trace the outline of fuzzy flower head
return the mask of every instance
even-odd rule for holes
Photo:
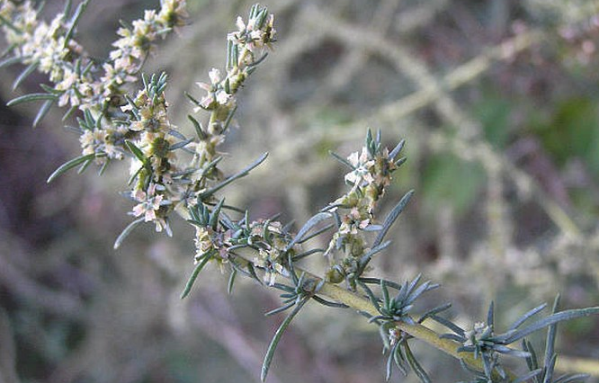
[[[228,40],[241,47],[247,48],[251,53],[266,46],[270,46],[271,42],[275,41],[276,31],[274,27],[274,15],[267,13],[266,9],[261,9],[254,7],[250,12],[250,16],[247,23],[239,16],[236,21],[237,31],[228,34]]]
[[[155,10],[145,10],[144,19],[135,20],[132,24],[133,28],[121,28],[117,30],[117,34],[121,37],[112,45],[117,48],[110,52],[110,58],[114,61],[114,65],[117,71],[123,71],[127,73],[133,73],[137,71],[142,61],[153,49],[153,43],[157,37],[157,30],[160,26],[157,20],[157,16]]]
[[[137,119],[130,124],[130,129],[137,132],[142,131],[151,133],[162,132],[167,132],[170,128],[170,124],[167,115],[166,106],[161,102],[154,104],[151,100],[144,96],[144,102],[140,102]]]
[[[271,286],[275,283],[277,274],[289,276],[289,272],[284,266],[286,261],[287,251],[294,251],[286,249],[290,239],[287,233],[284,232],[282,224],[277,221],[264,221],[260,220],[252,223],[250,235],[248,241],[250,243],[259,246],[259,256],[254,259],[254,265],[264,270],[264,282]]]
[[[209,226],[196,226],[196,233],[195,242],[196,248],[195,263],[197,264],[201,259],[209,253],[212,254],[211,259],[217,261],[223,273],[225,270],[223,265],[229,262],[229,249],[231,245],[231,232],[228,230],[215,230]]]
[[[85,130],[79,138],[82,150],[82,155],[96,154],[96,163],[103,164],[108,159],[122,160],[124,157],[123,151],[121,150],[127,130],[126,126],[118,126],[116,127],[105,127],[101,129]]]
[[[38,25],[37,13],[32,2],[28,1],[19,4],[9,1],[2,1],[0,4],[0,14],[5,20],[10,20],[14,28],[3,28],[6,35],[6,38],[9,44],[15,44],[17,51],[21,50],[19,47],[31,40],[31,36]],[[24,56],[20,51],[19,56]]]
[[[290,239],[289,234],[284,232],[282,222],[274,221],[257,220],[251,224],[251,233],[250,235],[252,242],[259,242],[264,244],[267,248],[271,249],[277,253],[277,257],[284,252]]]
[[[65,67],[62,76],[62,80],[56,84],[55,89],[64,92],[59,96],[58,104],[60,107],[65,106],[79,106],[85,99],[93,94],[93,90],[90,84],[89,79],[83,78],[77,73],[68,67]]]
[[[162,7],[160,12],[157,18],[160,23],[164,25],[168,28],[173,28],[180,27],[185,25],[185,19],[187,19],[189,15],[186,9],[186,0],[161,0]]]
[[[478,322],[474,324],[474,325],[472,330],[466,331],[464,335],[466,339],[463,346],[480,346],[484,344],[485,339],[489,338],[489,337],[493,336],[493,332],[492,327],[483,322]]]

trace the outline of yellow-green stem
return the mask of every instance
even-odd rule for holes
[[[413,337],[422,341],[455,358],[460,359],[468,365],[477,370],[483,371],[484,367],[481,359],[475,359],[472,353],[462,352],[458,352],[460,344],[449,339],[441,338],[439,334],[425,326],[421,324],[410,324],[403,322],[396,322],[397,328]],[[323,281],[322,286],[318,292],[318,295],[324,296],[337,302],[342,303],[358,311],[370,314],[374,316],[381,315],[368,299],[344,288],[334,284],[324,282],[322,278],[302,269],[297,266],[293,266],[298,274],[304,274],[308,278],[313,279],[318,282]],[[249,248],[236,250],[237,255],[251,263],[253,258]],[[506,371],[511,381],[515,377],[508,371]]]

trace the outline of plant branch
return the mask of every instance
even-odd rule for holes
[[[461,360],[469,366],[482,372],[483,368],[483,363],[481,359],[475,359],[473,353],[462,352],[458,352],[458,348],[462,345],[452,340],[441,338],[439,334],[425,326],[417,323],[413,324],[409,324],[405,322],[396,322],[397,328],[415,338],[420,340],[453,357]],[[367,298],[334,284],[326,282],[322,278],[303,269],[295,265],[294,267],[297,273],[305,274],[306,278],[315,280],[318,284],[322,284],[317,294],[346,305],[360,312],[368,313],[373,316],[380,315],[376,309]],[[255,256],[250,248],[242,248],[235,251],[236,255],[251,263]]]

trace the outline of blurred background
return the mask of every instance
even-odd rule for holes
[[[565,309],[599,304],[599,3],[593,0],[427,0],[307,0],[262,1],[276,15],[277,47],[241,91],[237,116],[239,127],[228,137],[226,169],[236,171],[267,150],[269,161],[225,193],[229,203],[248,207],[257,219],[282,211],[282,220],[301,223],[344,192],[344,168],[328,154],[330,150],[345,156],[361,148],[367,128],[379,129],[390,147],[405,138],[408,162],[397,172],[381,217],[412,187],[417,193],[390,233],[394,245],[377,259],[373,274],[401,282],[420,273],[443,286],[424,303],[432,306],[449,301],[455,306],[448,314],[465,326],[484,319],[489,302],[495,300],[499,330],[529,309],[560,294]],[[5,108],[6,101],[20,94],[34,92],[45,79],[35,75],[15,93],[10,86],[23,67],[2,69],[0,120],[0,382],[98,383],[215,382],[257,382],[264,351],[283,316],[263,317],[263,313],[278,306],[278,297],[253,283],[240,280],[233,295],[226,294],[227,277],[212,267],[202,274],[189,298],[181,302],[178,297],[193,266],[193,231],[185,222],[174,222],[174,238],[156,234],[151,226],[136,230],[118,251],[111,249],[116,237],[129,222],[130,203],[118,193],[126,188],[127,164],[117,164],[100,178],[90,169],[83,175],[68,173],[49,186],[44,180],[57,166],[79,154],[78,137],[62,128],[60,109],[51,113],[35,131],[31,126],[36,106]],[[378,330],[356,314],[307,305],[280,342],[268,382],[384,382],[384,364]],[[185,118],[192,108],[182,93],[202,94],[194,82],[207,80],[208,69],[224,67],[226,33],[234,29],[235,16],[247,14],[251,1],[189,0],[190,24],[164,42],[145,67],[147,73],[165,70],[170,74],[170,118],[186,133],[192,131]],[[95,57],[106,56],[120,19],[131,21],[143,15],[143,9],[158,7],[158,1],[106,0],[92,1],[82,21],[78,38]],[[599,382],[599,320],[595,316],[560,325],[558,341],[562,373],[569,368],[594,374],[590,381]],[[436,383],[468,379],[456,362],[420,344],[414,350]],[[44,11],[50,15],[62,8],[62,1],[51,0]],[[395,371],[392,381],[416,381]]]

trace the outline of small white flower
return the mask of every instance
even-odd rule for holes
[[[244,31],[246,28],[245,22],[241,16],[238,16],[236,21],[236,25],[239,31]]]
[[[216,69],[217,68],[212,68],[209,72],[209,77],[211,81],[212,85],[217,85],[221,80],[221,74],[220,70]]]
[[[220,90],[216,92],[216,100],[219,104],[223,105],[227,105],[232,100],[232,96],[227,93],[223,90]]]
[[[363,149],[360,155],[356,152],[352,153],[348,158],[348,160],[352,166],[354,166],[355,170],[345,175],[345,180],[348,182],[353,184],[357,186],[365,186],[362,184],[369,184],[375,181],[369,169],[375,164],[374,160],[368,160],[368,154],[366,148]]]
[[[160,205],[163,199],[163,195],[156,195],[156,184],[151,184],[147,191],[140,190],[136,191],[134,196],[136,200],[140,203],[134,207],[132,211],[133,215],[137,217],[144,215],[144,221],[147,222],[154,221],[157,219],[156,212],[160,207]],[[157,225],[157,231],[159,231],[162,229],[162,225]],[[160,230],[158,230],[159,226]]]

